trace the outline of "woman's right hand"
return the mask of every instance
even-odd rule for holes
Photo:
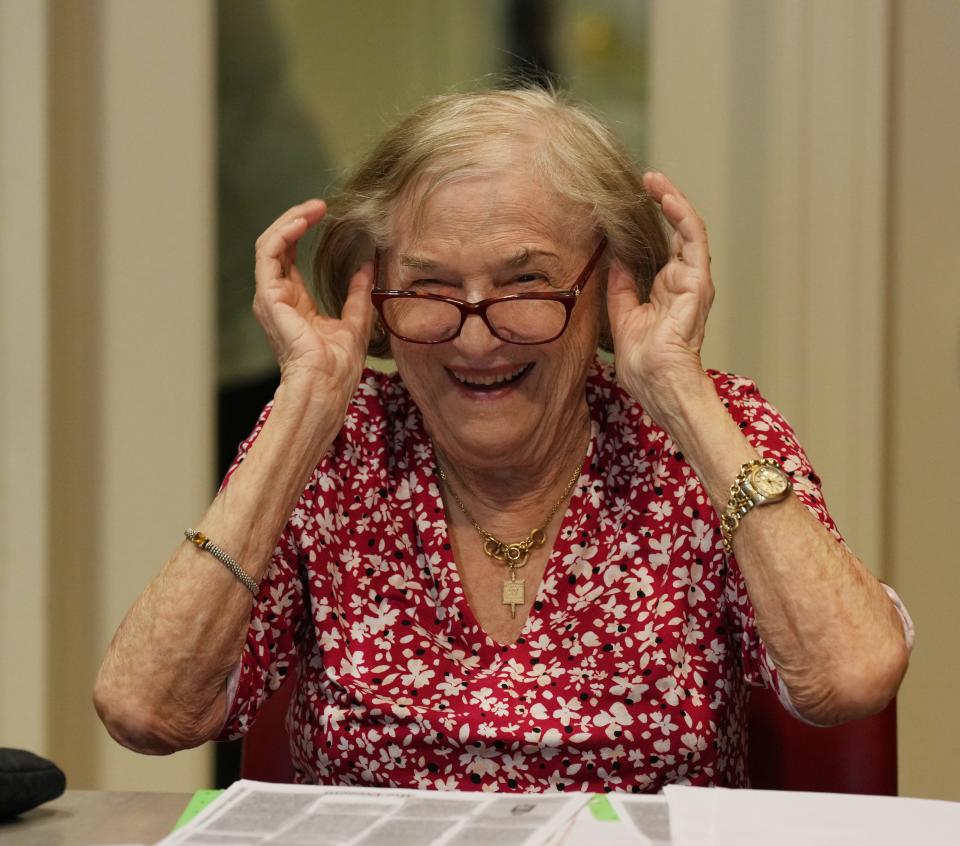
[[[266,333],[279,365],[283,382],[304,378],[346,393],[348,399],[358,383],[367,351],[374,315],[370,294],[373,287],[372,264],[366,264],[352,277],[340,319],[321,315],[295,264],[297,245],[308,229],[318,223],[326,212],[326,203],[313,199],[293,207],[280,216],[256,241],[256,253],[254,314]]]

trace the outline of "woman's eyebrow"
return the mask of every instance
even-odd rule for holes
[[[505,264],[515,267],[526,265],[532,258],[550,258],[559,263],[559,256],[552,252],[546,250],[523,247],[511,258]]]
[[[432,270],[437,268],[437,263],[429,259],[423,257],[411,255],[401,254],[399,257],[399,264],[403,267],[419,270]]]
[[[549,250],[537,249],[522,247],[513,255],[505,260],[504,265],[511,267],[518,267],[526,265],[534,258],[549,258],[556,262],[560,261],[559,256]],[[398,258],[401,267],[423,271],[436,270],[441,264],[426,257],[401,253]]]

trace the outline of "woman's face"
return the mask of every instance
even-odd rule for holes
[[[520,346],[496,338],[478,316],[468,317],[458,338],[436,345],[415,344],[391,338],[392,349],[401,377],[422,412],[428,432],[445,456],[458,467],[516,469],[565,459],[565,450],[582,448],[587,416],[583,384],[596,349],[601,285],[593,277],[581,295],[564,334],[550,343]],[[415,288],[472,302],[525,290],[569,290],[597,245],[598,237],[575,210],[519,168],[455,180],[435,190],[416,216],[414,203],[405,204],[395,218],[392,248],[384,258],[387,288]]]

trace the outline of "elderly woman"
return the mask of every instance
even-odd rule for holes
[[[447,96],[430,101],[388,134],[329,206],[314,199],[288,210],[257,241],[255,311],[277,354],[282,380],[212,505],[130,611],[107,652],[94,695],[110,734],[134,750],[160,754],[245,732],[266,697],[293,671],[298,677],[290,719],[294,762],[302,781],[497,790],[656,790],[668,783],[744,785],[747,686],[769,685],[789,710],[813,723],[830,724],[879,710],[896,692],[907,663],[909,622],[896,600],[842,543],[825,507],[816,477],[788,425],[745,378],[704,370],[699,353],[713,293],[706,231],[692,204],[662,173],[638,171],[606,128],[586,111],[547,91],[528,90]],[[324,226],[314,263],[327,317],[318,311],[294,264],[298,243],[317,224]],[[396,375],[363,370],[367,351],[394,356]],[[598,361],[596,349],[613,345],[615,367]]]

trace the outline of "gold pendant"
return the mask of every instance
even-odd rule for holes
[[[517,605],[523,605],[525,601],[524,581],[516,579],[515,571],[511,569],[510,580],[504,580],[502,594],[502,604],[511,606],[511,617],[515,618]]]

